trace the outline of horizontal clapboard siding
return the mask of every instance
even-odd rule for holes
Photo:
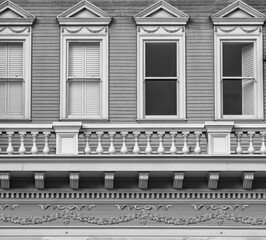
[[[158,0],[91,0],[90,2],[94,4],[106,12],[113,17],[109,32],[109,115],[110,123],[123,122],[136,122],[137,112],[137,60],[136,27],[132,17],[139,12],[157,1]],[[36,21],[33,26],[32,49],[32,111],[31,115],[33,123],[58,121],[60,108],[59,98],[60,90],[60,34],[59,27],[56,17],[58,15],[80,1],[80,0],[14,0],[12,1],[36,16]],[[194,122],[210,121],[214,119],[214,61],[213,28],[209,18],[213,14],[220,10],[235,0],[222,0],[218,1],[208,0],[165,0],[179,9],[189,15],[191,19],[186,27],[186,103],[187,123]],[[265,14],[266,14],[266,4],[265,0],[243,0],[248,4]],[[263,31],[264,37],[264,46],[266,46],[266,33],[265,26]],[[266,94],[264,94],[264,106],[266,106]],[[264,75],[266,72],[266,64],[264,64]],[[266,55],[266,47],[264,47],[264,55]],[[1,3],[5,0],[0,0]]]

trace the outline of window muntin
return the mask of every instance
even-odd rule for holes
[[[24,76],[24,67],[23,46],[23,42],[1,42],[0,45],[0,112],[1,118],[25,118],[24,105],[25,105],[24,100],[25,99],[24,94],[25,83]]]
[[[69,42],[68,49],[68,65],[67,88],[67,111],[68,117],[82,117],[87,116],[96,118],[100,118],[101,114],[101,44],[98,40],[97,42],[92,41],[88,42]]]
[[[148,41],[144,43],[145,49],[145,54],[144,81],[145,95],[144,99],[145,103],[145,116],[177,116],[177,102],[178,82],[177,71],[178,73],[177,62],[178,41]]]
[[[254,99],[255,91],[255,87],[256,81],[254,67],[255,64],[254,59],[254,42],[228,41],[222,42],[222,92],[222,107],[223,115],[236,115],[255,116],[255,97]]]

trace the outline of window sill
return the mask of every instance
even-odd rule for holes
[[[155,117],[157,118],[151,118],[137,119],[137,122],[140,123],[151,123],[156,122],[154,123],[163,122],[171,123],[182,122],[186,122],[187,120],[188,119],[174,118],[159,118]]]
[[[0,122],[8,121],[9,122],[29,122],[32,120],[29,118],[8,118],[0,117]]]
[[[260,122],[264,121],[264,118],[248,117],[238,117],[234,116],[236,117],[219,118],[215,118],[214,121],[246,121],[250,122],[252,121],[256,122]]]
[[[59,121],[64,122],[82,121],[84,123],[88,122],[91,123],[97,123],[102,122],[100,123],[105,123],[109,121],[109,119],[97,118],[93,119],[85,118],[62,118],[60,119],[59,120]]]

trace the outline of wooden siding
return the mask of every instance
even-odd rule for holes
[[[56,19],[57,14],[58,15],[80,1],[78,0],[13,0],[13,2],[36,16],[36,20],[33,26],[32,51],[32,111],[31,115],[32,123],[51,122],[59,120],[60,102],[59,104],[60,84],[60,36],[59,25]],[[90,2],[107,12],[113,19],[110,27],[109,52],[109,113],[110,123],[123,122],[136,122],[137,112],[137,70],[136,27],[132,17],[139,12],[157,1],[158,0],[137,0],[133,1],[125,0],[91,0]],[[194,122],[210,121],[214,119],[214,58],[213,27],[209,17],[235,0],[222,0],[218,1],[208,0],[197,0],[193,1],[181,0],[168,0],[166,1],[187,14],[191,17],[186,28],[186,101],[187,123]],[[248,4],[265,14],[266,14],[266,4],[265,0],[243,0]],[[264,46],[266,45],[266,31],[264,26],[263,30],[264,38]],[[264,107],[266,104],[266,94],[264,94]],[[264,77],[266,70],[266,64],[264,64]],[[265,46],[264,48],[264,55],[266,55]],[[5,0],[0,0],[1,3]]]

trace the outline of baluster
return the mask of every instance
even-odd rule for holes
[[[189,135],[189,132],[183,132],[182,135],[184,140],[184,144],[182,149],[182,153],[184,154],[188,154],[190,152],[189,148],[187,144]]]
[[[30,133],[32,134],[32,142],[33,144],[31,149],[31,153],[33,154],[37,154],[38,153],[38,149],[36,143],[36,139],[38,135],[38,132],[34,132]]]
[[[147,145],[145,150],[146,154],[151,154],[152,152],[152,148],[150,142],[151,142],[152,132],[147,132],[145,133],[147,140]]]
[[[249,140],[249,144],[248,153],[250,154],[254,154],[255,152],[254,146],[253,145],[255,132],[248,132]]]
[[[236,154],[242,154],[241,140],[243,132],[242,134],[242,132],[239,132],[235,133],[237,145],[235,152],[236,150]]]
[[[114,145],[114,138],[116,134],[115,132],[109,132],[110,142],[110,146],[108,150],[108,151],[110,154],[114,154],[116,151]]]
[[[19,153],[21,154],[25,154],[26,153],[26,149],[24,143],[24,138],[26,134],[26,132],[19,132],[20,138],[20,144]]]
[[[102,142],[103,132],[96,132],[96,134],[98,138],[98,145],[96,151],[97,154],[102,154],[103,153]]]
[[[91,136],[91,132],[86,132],[84,133],[85,139],[85,144],[84,153],[86,154],[90,154],[91,153],[91,149],[89,145],[89,137]]]
[[[175,146],[175,141],[177,134],[176,132],[170,132],[171,140],[172,144],[171,145],[170,152],[171,154],[175,154],[177,151],[176,144]]]
[[[201,152],[200,142],[201,132],[196,132],[194,133],[196,140],[196,145],[194,151],[195,154],[200,154]]]
[[[260,153],[262,154],[266,154],[266,150],[265,141],[266,132],[262,132],[260,133],[261,139],[261,141],[262,145],[261,143]]]
[[[133,132],[135,142],[133,150],[134,155],[135,154],[139,154],[140,153],[140,149],[138,144],[140,133],[141,132]]]
[[[12,154],[14,151],[12,144],[12,138],[14,134],[14,132],[7,132],[8,142],[8,146],[6,150],[7,154]]]
[[[126,144],[126,137],[127,139],[128,132],[121,132],[122,140],[122,146],[120,151],[122,154],[126,154],[128,151]]]
[[[0,147],[0,154],[2,152],[1,145]],[[0,132],[0,137],[2,134],[2,132]]]
[[[163,132],[159,132],[157,133],[159,140],[159,145],[157,150],[158,154],[163,154],[165,150],[163,146],[163,138],[165,133]]]
[[[43,132],[44,138],[44,144],[43,153],[47,155],[48,154],[50,153],[49,144],[49,140],[50,132]]]

